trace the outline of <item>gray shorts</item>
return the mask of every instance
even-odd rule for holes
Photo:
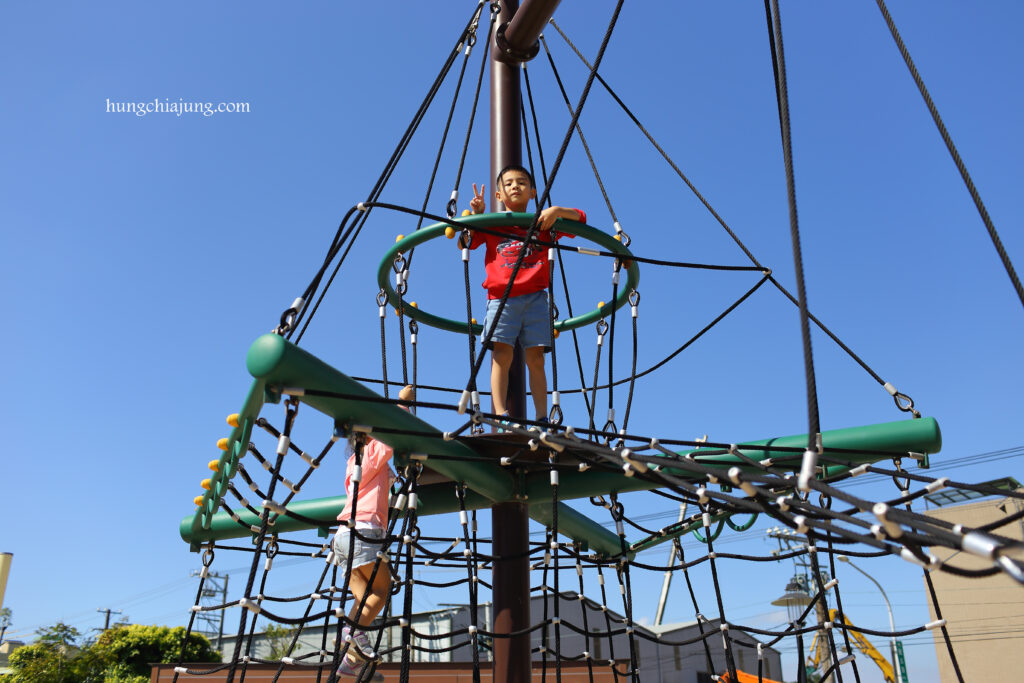
[[[369,539],[381,539],[375,542],[362,540],[358,535],[354,537],[354,546],[351,567],[354,569],[377,561],[377,553],[383,550],[384,546],[383,540],[386,534],[386,530],[379,527],[372,528],[358,529],[358,534]],[[328,557],[328,561],[336,565],[344,567],[348,566],[348,557],[352,538],[349,527],[342,526],[336,533],[331,544],[332,554]]]
[[[547,289],[532,293],[509,298],[496,327],[488,348],[492,348],[493,342],[498,342],[513,346],[518,340],[524,349],[538,346],[547,351],[551,351],[551,326]],[[495,317],[501,299],[488,299],[481,344]]]

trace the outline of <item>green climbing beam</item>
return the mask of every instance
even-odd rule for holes
[[[373,432],[375,437],[392,447],[397,458],[424,453],[431,468],[454,482],[463,482],[468,486],[467,509],[478,509],[496,502],[529,501],[531,518],[548,525],[552,518],[550,475],[546,472],[529,472],[519,481],[519,492],[511,471],[481,460],[476,452],[458,441],[445,441],[440,431],[414,415],[389,403],[377,402],[380,397],[369,389],[277,335],[267,334],[253,342],[246,364],[256,380],[246,399],[237,426],[229,436],[219,466],[195,514],[181,521],[180,536],[195,548],[202,542],[247,536],[260,519],[246,509],[233,511],[242,523],[217,508],[249,440],[249,435],[263,401],[277,402],[285,392],[342,423],[410,433]],[[823,453],[851,463],[873,462],[890,458],[880,452],[931,454],[940,451],[941,434],[934,418],[917,419],[822,432]],[[709,447],[678,454],[692,456],[695,462],[721,469],[724,482],[726,470],[736,465],[745,471],[759,471],[744,461],[740,454],[757,461],[772,457],[775,467],[798,470],[801,453],[778,450],[782,448],[803,448],[808,440],[804,434],[739,444],[736,453],[720,453]],[[594,468],[584,472],[562,471],[559,486],[559,498],[563,500],[658,488],[661,482]],[[559,532],[601,554],[618,555],[622,549],[620,537],[560,501],[558,505]],[[275,532],[331,526],[344,504],[344,496],[288,504],[288,509],[308,519],[275,516]],[[457,510],[453,483],[424,486],[418,497],[420,515],[438,514]],[[659,467],[666,473],[691,481],[702,481],[706,477],[678,466],[677,459],[664,455],[665,463]],[[821,476],[828,478],[845,473],[846,466],[827,466]],[[834,453],[829,449],[843,449],[851,452]]]
[[[258,412],[258,398],[276,403],[284,392],[296,396],[303,402],[343,423],[418,433],[410,434],[378,432],[374,437],[391,446],[398,457],[418,452],[445,458],[430,460],[431,468],[453,481],[464,482],[474,495],[466,497],[476,508],[515,499],[513,475],[497,465],[479,461],[479,455],[458,441],[444,441],[442,432],[410,413],[391,404],[375,402],[380,396],[302,349],[274,334],[267,334],[254,341],[247,356],[247,367],[256,380],[239,415],[239,424],[227,439],[226,450],[196,513],[182,521],[179,532],[182,538],[194,547],[204,541],[242,537],[252,533],[250,526],[258,523],[258,517],[246,509],[232,511],[243,523],[237,522],[228,512],[215,512],[230,479],[237,470],[237,460],[242,456]],[[620,548],[619,537],[560,503],[560,532],[598,552],[617,553]],[[344,505],[344,496],[314,501],[290,503],[288,509],[319,522],[315,524],[286,516],[276,517],[274,530],[279,532],[312,528],[332,523]],[[456,509],[452,504],[456,499],[452,488],[447,495],[420,495],[419,514],[435,514]],[[531,506],[543,522],[551,517],[550,503]],[[311,395],[310,391],[327,392],[331,396]]]
[[[346,496],[334,496],[289,503],[287,510],[306,519],[299,519],[285,515],[272,515],[271,533],[282,533],[317,528],[326,534],[328,528],[337,524],[337,516],[345,505]],[[558,526],[560,533],[581,544],[585,550],[608,556],[621,555],[621,544],[618,536],[563,502],[558,504]],[[183,539],[196,546],[202,542],[250,536],[260,527],[260,517],[249,510],[243,508],[233,510],[234,517],[225,511],[214,514],[209,528],[193,533],[192,528],[192,517],[185,517],[181,523],[179,531]],[[423,516],[456,512],[459,508],[453,482],[419,486],[417,514]],[[531,518],[545,526],[551,526],[553,521],[550,496],[547,500],[531,505],[529,511]],[[488,508],[493,502],[471,490],[466,495],[466,510]]]
[[[822,433],[824,456],[854,463],[867,463],[890,459],[879,452],[931,454],[941,449],[941,434],[935,418],[923,418],[827,431]],[[635,476],[626,478],[621,472],[591,469],[585,472],[565,472],[560,475],[559,493],[562,500],[660,488],[662,483]],[[794,471],[799,470],[808,435],[794,435],[738,444],[737,452],[755,461],[772,458],[774,467]],[[760,472],[759,468],[749,465],[738,456],[729,453],[709,454],[723,449],[704,448],[678,453],[682,456],[692,455],[695,463],[721,469],[720,480],[727,485],[726,471],[735,466],[746,472]],[[544,495],[549,488],[547,472],[534,472],[527,475],[525,490],[529,499]],[[705,476],[672,465],[674,459],[664,455],[665,464],[660,466],[662,472],[690,481],[703,481]],[[826,466],[825,478],[835,477],[850,469],[844,466]],[[779,448],[799,448],[801,452],[784,451]],[[829,449],[844,449],[852,452],[833,453]],[[768,450],[748,448],[749,446],[768,446]]]

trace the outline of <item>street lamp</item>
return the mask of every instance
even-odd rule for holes
[[[902,674],[896,651],[896,643],[894,619],[891,604],[881,584],[870,575],[851,561],[846,555],[838,555],[838,560],[848,564],[869,579],[879,590],[886,604],[890,625],[890,632],[893,634],[890,638],[890,645],[892,664],[898,681]]]
[[[800,618],[806,606],[811,603],[812,599],[806,587],[806,578],[798,575],[790,579],[782,596],[770,603],[775,606],[785,606],[790,623],[794,628],[799,629],[803,622]],[[797,634],[797,657],[798,681],[805,681],[805,669],[806,663],[804,658],[803,643],[802,637]]]
[[[803,582],[802,577],[794,576],[785,587],[785,594],[770,603],[775,606],[786,606],[790,623],[795,623],[805,607],[811,602],[811,598]]]

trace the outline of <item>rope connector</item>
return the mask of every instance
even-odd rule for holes
[[[304,305],[304,297],[297,297],[292,303],[290,307],[283,312],[280,318],[279,325],[275,328],[274,333],[279,335],[283,335],[292,329],[299,313],[302,309]]]

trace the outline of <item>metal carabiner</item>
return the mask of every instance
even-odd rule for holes
[[[915,409],[913,399],[899,391],[893,395],[893,399],[897,407],[904,412],[910,412],[915,419],[922,417],[919,411]]]
[[[892,479],[894,483],[901,492],[905,492],[909,490],[910,486],[910,478],[905,473],[901,478],[898,473],[903,472],[901,460],[897,458],[893,458],[893,462],[897,473],[892,476]]]

